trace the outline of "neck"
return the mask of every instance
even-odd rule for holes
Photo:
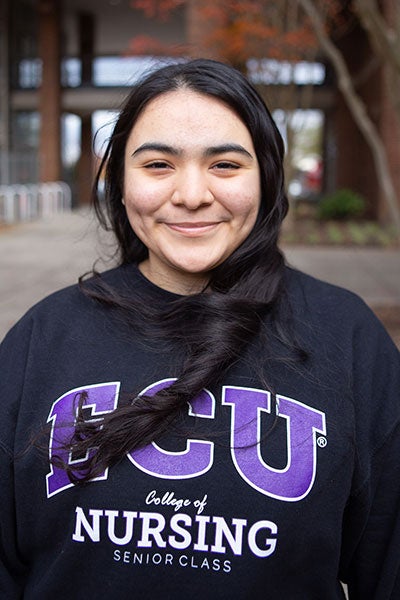
[[[145,277],[154,284],[164,290],[180,295],[193,295],[202,292],[207,285],[208,279],[203,273],[195,274],[188,273],[182,274],[177,270],[171,269],[168,274],[160,271],[156,268],[152,267],[148,259],[139,264],[138,268]]]

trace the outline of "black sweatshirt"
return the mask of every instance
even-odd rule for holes
[[[326,600],[344,598],[340,581],[348,582],[350,599],[394,600],[400,598],[400,370],[398,351],[369,309],[353,294],[288,269],[286,279],[296,339],[309,356],[305,362],[290,361],[286,347],[272,334],[249,345],[241,360],[228,371],[221,385],[206,389],[188,405],[186,424],[190,431],[188,439],[174,433],[130,455],[85,486],[73,486],[63,471],[52,465],[39,447],[41,442],[52,456],[71,432],[69,423],[78,395],[85,392],[88,419],[114,409],[126,393],[154,392],[178,376],[184,352],[172,343],[149,343],[114,316],[112,311],[85,297],[76,285],[53,294],[30,310],[5,338],[0,351],[0,512],[0,598],[32,600],[129,599]],[[175,297],[145,280],[133,265],[104,273],[105,281],[121,291],[168,303]],[[72,464],[83,457],[63,455]]]

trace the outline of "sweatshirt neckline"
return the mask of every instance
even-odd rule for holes
[[[165,289],[158,286],[147,278],[140,270],[136,263],[131,265],[127,265],[129,277],[131,278],[134,276],[142,289],[152,294],[157,296],[160,300],[169,301],[177,300],[187,297],[184,295],[178,294]]]

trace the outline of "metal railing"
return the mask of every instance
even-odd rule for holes
[[[28,221],[43,217],[48,217],[54,214],[71,210],[71,188],[64,182],[59,181],[39,184],[24,184],[0,185],[0,221],[7,224],[22,221]]]

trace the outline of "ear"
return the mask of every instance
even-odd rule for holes
[[[125,207],[125,201],[123,197],[121,198],[121,202]]]

